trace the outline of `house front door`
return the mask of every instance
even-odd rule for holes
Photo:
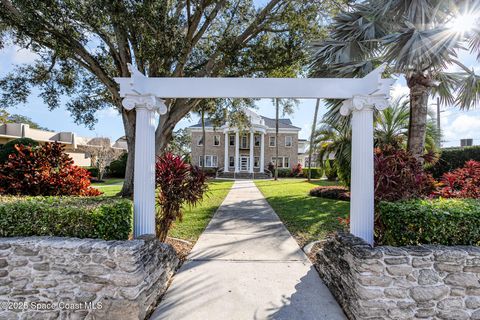
[[[249,157],[247,156],[241,156],[240,159],[240,171],[248,171],[249,169]]]

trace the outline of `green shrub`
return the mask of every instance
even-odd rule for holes
[[[471,146],[473,147],[455,148],[447,148],[442,150],[440,157],[437,163],[428,169],[432,174],[435,178],[440,178],[444,173],[463,167],[465,163],[470,160],[480,161],[480,146]]]
[[[329,181],[334,181],[337,179],[338,175],[337,171],[337,167],[334,162],[333,160],[326,160],[324,164],[324,166],[325,172],[324,170],[325,175]]]
[[[9,155],[13,153],[17,153],[15,147],[16,144],[21,145],[35,147],[39,146],[38,142],[32,139],[28,138],[19,138],[10,141],[3,145],[1,149],[0,150],[0,163],[3,163],[7,161]]]
[[[322,178],[323,174],[323,168],[317,167],[312,167],[311,170],[311,178],[314,179],[318,179]],[[303,169],[303,177],[308,178],[308,177],[309,168],[307,167],[304,168]]]
[[[85,168],[90,174],[91,178],[97,178],[98,176],[98,168],[94,167],[85,167]]]
[[[0,197],[0,237],[31,236],[53,236],[87,238],[98,238],[108,240],[126,240],[131,232],[133,212],[131,201],[126,199],[114,198],[68,197]]]
[[[124,153],[116,160],[112,161],[108,167],[107,173],[108,172],[108,177],[121,178],[125,178],[126,166],[127,161],[128,153]]]
[[[378,207],[378,212],[380,216],[381,227],[376,229],[380,244],[397,246],[425,244],[458,245],[480,245],[480,200],[470,199],[434,199],[432,200],[413,200],[394,202],[381,202]]]
[[[283,178],[290,177],[291,175],[292,170],[287,168],[279,168],[277,169],[278,171],[278,176],[279,178]]]

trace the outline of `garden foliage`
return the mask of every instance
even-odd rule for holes
[[[466,162],[463,167],[443,174],[441,181],[442,185],[435,194],[445,198],[480,198],[480,162],[471,160]]]
[[[17,150],[15,149],[15,145],[21,145],[33,147],[37,147],[38,146],[38,142],[32,139],[28,138],[19,138],[17,139],[11,140],[1,147],[0,152],[0,164],[5,162],[7,161],[10,154],[16,154]]]
[[[303,172],[302,176],[306,178],[308,178],[308,173],[310,169],[311,171],[311,178],[314,179],[318,179],[322,178],[323,174],[323,169],[319,167],[313,167],[309,169],[308,166],[307,168],[303,168],[302,172]]]
[[[441,178],[443,174],[452,170],[463,167],[466,162],[470,160],[480,161],[480,146],[471,146],[473,147],[456,148],[452,148],[442,149],[440,157],[438,161],[435,165],[428,169],[432,174],[435,178]]]
[[[97,189],[90,187],[90,172],[73,164],[73,160],[64,151],[64,147],[57,143],[47,143],[39,147],[33,148],[29,146],[17,145],[15,147],[17,152],[9,155],[8,161],[0,165],[0,194],[23,195],[37,196],[38,195],[48,196],[53,195],[66,195],[95,196],[102,193]]]
[[[375,193],[375,201],[389,201],[404,200],[418,198],[423,198],[428,196],[435,190],[435,181],[431,175],[425,172],[422,166],[411,153],[403,149],[399,149],[386,145],[383,149],[376,148],[374,157],[375,173],[374,181]]]
[[[110,177],[121,178],[125,178],[126,166],[128,155],[128,153],[124,152],[118,159],[114,160],[109,164],[108,169],[108,174]],[[92,174],[92,176],[96,176],[94,175]]]
[[[133,211],[131,201],[126,199],[117,198],[95,197],[24,197],[2,196],[0,200],[0,237],[31,236],[53,236],[87,238],[96,238],[108,240],[126,240],[131,232]]]
[[[312,196],[340,200],[349,201],[350,199],[350,194],[347,188],[346,187],[338,186],[319,186],[310,190],[310,195]]]
[[[171,153],[167,153],[157,158],[156,167],[156,185],[158,189],[157,202],[156,225],[156,232],[158,237],[161,241],[165,241],[169,230],[175,220],[182,220],[182,209],[184,205],[194,206],[201,200],[208,187],[206,183],[206,175],[199,167],[190,165],[182,160],[182,158]]]
[[[325,175],[329,181],[334,181],[338,178],[337,167],[333,160],[326,160],[324,164]]]
[[[393,202],[383,202],[379,204],[378,209],[383,226],[381,230],[377,229],[377,233],[379,244],[396,246],[426,244],[459,245],[480,245],[480,200],[472,199],[421,199]]]

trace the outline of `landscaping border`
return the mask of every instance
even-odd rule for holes
[[[473,246],[450,246],[430,245],[403,247],[380,246],[373,248],[361,239],[350,234],[338,233],[328,239],[323,248],[316,255],[316,267],[324,281],[343,308],[349,319],[458,319],[480,319],[480,248]]]
[[[109,319],[143,319],[152,311],[167,288],[168,282],[180,263],[172,246],[161,242],[152,236],[144,236],[138,239],[129,241],[109,241],[90,239],[43,237],[0,238],[0,302],[3,306],[0,310],[0,319],[55,319],[59,318],[78,319],[88,318]],[[46,310],[38,310],[48,305],[52,306]],[[4,305],[7,300],[10,304]]]

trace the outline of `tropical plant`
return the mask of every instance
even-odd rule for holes
[[[470,160],[465,163],[464,167],[456,169],[450,172],[444,173],[441,180],[443,186],[435,193],[444,198],[480,198],[480,162]]]
[[[157,157],[156,168],[156,185],[158,189],[157,199],[156,230],[157,236],[161,241],[165,241],[171,227],[176,220],[182,221],[182,209],[185,204],[192,206],[196,205],[202,198],[208,187],[205,173],[196,166],[192,166],[187,163],[179,156],[174,155],[166,152],[163,156]]]
[[[295,99],[278,99],[274,99],[276,111],[275,122],[275,159],[274,166],[275,164],[274,173],[274,180],[278,180],[278,170],[279,148],[279,120],[280,122],[279,115],[280,111],[282,112],[282,116],[285,116],[287,114],[292,114],[294,111],[294,107],[298,105],[299,101]]]
[[[17,152],[16,145],[30,146],[30,147],[34,148],[38,146],[38,142],[32,139],[28,138],[19,138],[10,141],[3,145],[0,149],[0,163],[5,163],[8,159],[10,154],[16,154]]]
[[[316,1],[294,0],[270,0],[261,3],[249,0],[202,1],[198,0],[106,1],[73,1],[1,0],[0,5],[0,46],[13,45],[35,52],[37,59],[34,64],[20,66],[0,81],[1,96],[0,109],[25,102],[35,86],[40,90],[40,95],[51,109],[59,107],[61,100],[68,96],[67,107],[76,122],[92,126],[97,122],[96,111],[107,108],[115,108],[122,116],[129,153],[122,194],[130,196],[133,192],[133,179],[136,112],[124,110],[115,77],[129,77],[128,63],[133,64],[141,72],[151,77],[170,77],[267,76],[270,72],[280,68],[305,64],[307,56],[306,44],[314,38],[321,37],[323,25],[319,23],[335,9],[336,0]],[[160,118],[156,132],[156,154],[162,154],[171,138],[175,125],[202,101],[198,99],[167,99],[168,112]]]
[[[407,147],[417,159],[422,160],[427,124],[428,97],[432,95],[438,95],[442,104],[457,104],[461,109],[475,107],[480,99],[480,77],[457,60],[457,53],[464,43],[468,42],[470,51],[480,53],[480,26],[468,32],[449,27],[449,23],[453,25],[464,15],[478,14],[479,4],[470,1],[460,2],[449,0],[410,0],[406,1],[394,0],[369,0],[353,4],[334,18],[328,40],[315,43],[315,53],[311,71],[312,76],[357,77],[364,76],[382,63],[387,63],[389,73],[403,74],[410,90],[410,108]],[[335,123],[341,123],[339,112],[341,101],[329,101],[330,110],[326,114],[327,118],[336,118]],[[451,64],[455,64],[461,68],[461,72],[449,73],[445,70]]]
[[[312,156],[314,148],[314,142],[316,129],[318,112],[320,104],[320,99],[317,99],[315,109],[314,116],[312,124],[312,129],[310,134],[310,138],[308,154],[308,176],[307,178],[309,182],[311,180]]]
[[[39,147],[33,148],[29,146],[17,145],[15,146],[17,153],[11,154],[7,162],[0,165],[0,194],[23,195],[30,195],[34,196],[41,195],[47,196],[56,195],[69,195],[92,196],[100,195],[102,193],[97,189],[90,187],[90,172],[73,164],[73,160],[66,154],[62,145],[57,143],[47,143]]]

